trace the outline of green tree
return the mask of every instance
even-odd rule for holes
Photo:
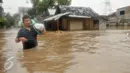
[[[32,18],[35,17],[35,10],[36,9],[32,8],[27,11],[27,12]]]
[[[71,1],[73,0],[31,0],[31,2],[33,5],[34,10],[32,11],[35,11],[35,14],[38,13],[44,12],[45,11],[49,8],[56,7],[54,6],[61,5],[71,5]]]
[[[31,16],[34,15],[35,17],[36,13],[36,7],[38,4],[40,0],[30,0],[33,5],[33,8],[28,11],[28,12]]]
[[[13,16],[11,16],[8,12],[5,16],[5,22],[4,22],[6,26],[6,27],[10,27],[15,25],[15,18],[14,20]]]
[[[32,2],[34,9],[36,7],[40,0],[31,0],[31,4]]]
[[[0,17],[0,28],[3,28],[5,26],[4,22],[4,18],[2,17]]]
[[[36,7],[37,13],[46,11],[48,8],[51,8],[55,6],[55,2],[57,1],[54,0],[41,0],[43,1],[39,1],[38,5]]]
[[[71,5],[71,1],[73,0],[57,0],[57,4],[60,5]]]
[[[12,16],[12,17],[16,26],[17,26],[19,21],[20,21],[20,15],[17,13]]]

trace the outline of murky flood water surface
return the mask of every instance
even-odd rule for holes
[[[65,32],[59,33],[53,32],[49,32],[44,36],[38,36],[38,40],[39,46],[35,49],[26,50],[22,51],[22,44],[20,43],[17,44],[14,42],[18,29],[11,29],[3,32],[5,33],[3,34],[0,33],[0,59],[0,70],[2,70],[6,73],[130,73],[130,36],[126,34],[130,32],[130,30],[116,30],[96,31],[79,31]],[[12,67],[11,67],[5,71],[3,70],[2,66],[3,62],[2,60],[3,56],[5,58],[5,62],[4,63],[8,62],[7,67],[8,68],[12,63]],[[8,61],[10,57],[15,57]]]
[[[3,36],[4,38],[3,33],[0,32],[0,73],[2,72],[3,68],[4,59],[3,56],[3,52],[2,48],[4,44],[4,41]]]

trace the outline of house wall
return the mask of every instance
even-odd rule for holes
[[[93,20],[88,18],[86,19],[85,20],[85,29],[88,30],[93,28],[94,24],[93,25]]]
[[[130,7],[127,11],[126,9],[125,17],[126,19],[130,19]]]
[[[66,19],[62,19],[62,24],[59,25],[62,25],[63,30],[67,30],[68,28],[68,22],[67,24],[68,20]]]
[[[83,27],[84,23],[83,25],[84,22],[85,21],[79,18],[62,18],[62,26],[64,30],[83,30],[84,29]]]
[[[74,20],[70,21],[70,30],[83,30],[83,21],[77,21]]]
[[[130,7],[126,7],[118,9],[116,13],[118,17],[119,20],[124,19],[130,19]],[[120,12],[123,11],[126,13],[124,15],[120,15]],[[130,22],[129,21],[129,23],[130,23]]]
[[[89,18],[63,18],[62,21],[62,26],[64,29],[65,30],[85,30],[98,29],[99,28],[99,24],[94,24],[94,20],[93,20]]]
[[[90,19],[89,20],[90,24],[89,22],[90,27],[88,28],[93,29],[94,25],[93,21],[94,20]]]
[[[106,23],[110,25],[108,26],[116,26],[117,24],[118,23],[111,22]]]
[[[85,22],[86,27],[85,28],[86,30],[90,30],[99,29],[99,20],[97,20],[96,19],[97,23],[94,23],[95,20],[91,19],[86,19],[86,24]]]

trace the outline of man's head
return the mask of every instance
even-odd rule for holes
[[[31,24],[31,20],[30,16],[26,15],[24,15],[23,18],[23,22],[25,27],[29,27]]]

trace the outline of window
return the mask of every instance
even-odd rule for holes
[[[93,24],[94,23],[95,24],[99,24],[99,20],[94,20]]]
[[[120,11],[120,15],[125,15],[125,11]]]

